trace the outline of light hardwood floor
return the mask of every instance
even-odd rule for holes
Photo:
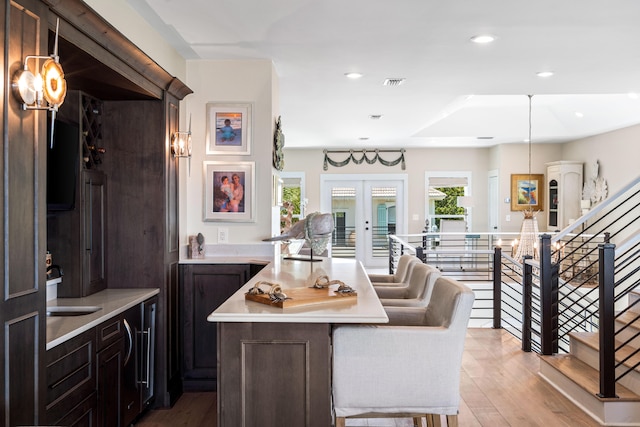
[[[520,350],[520,342],[504,331],[482,328],[470,328],[466,338],[461,378],[461,402],[459,420],[459,427],[542,426],[546,427],[577,426],[601,426],[588,416],[538,376],[539,362],[536,353],[525,353]],[[171,410],[152,410],[137,423],[137,427],[172,427],[182,426],[195,427],[216,427],[216,393],[185,393]],[[371,419],[357,420],[347,421],[347,426],[385,426],[408,427],[413,425],[410,419]]]

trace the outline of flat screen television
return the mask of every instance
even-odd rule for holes
[[[79,167],[80,135],[78,125],[59,120],[54,120],[53,141],[51,137],[51,120],[49,117],[47,127],[47,211],[60,211],[73,210],[75,206],[77,179]]]

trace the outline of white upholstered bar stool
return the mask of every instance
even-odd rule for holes
[[[428,425],[439,422],[439,415],[446,415],[448,427],[456,427],[460,398],[460,372],[465,336],[474,298],[473,292],[465,285],[449,278],[441,277],[435,282],[430,304],[426,307],[388,307],[390,320],[394,317],[393,311],[399,311],[404,325],[399,326],[383,325],[339,325],[333,328],[333,357],[332,388],[336,427],[345,427],[345,418],[403,417],[413,417],[415,421],[426,416]]]
[[[406,307],[415,306],[426,306],[430,300],[434,284],[437,278],[441,276],[441,272],[436,267],[422,263],[415,263],[412,267],[407,286],[400,286],[374,287],[374,288],[383,306],[402,306]]]
[[[400,256],[396,270],[394,274],[373,274],[375,273],[368,274],[369,280],[372,282],[373,286],[405,286],[409,276],[413,264],[421,262],[421,260],[415,256],[406,254]]]

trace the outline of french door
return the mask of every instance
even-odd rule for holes
[[[406,234],[407,213],[405,196],[407,189],[407,175],[385,175],[321,175],[321,212],[331,212],[334,217],[334,231],[332,241],[332,257],[356,258],[362,262],[365,267],[383,268],[388,266],[388,234]]]

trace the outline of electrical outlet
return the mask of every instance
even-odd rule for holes
[[[224,227],[219,227],[218,230],[218,243],[228,243],[229,240],[227,239],[229,238],[228,233],[228,228]]]

